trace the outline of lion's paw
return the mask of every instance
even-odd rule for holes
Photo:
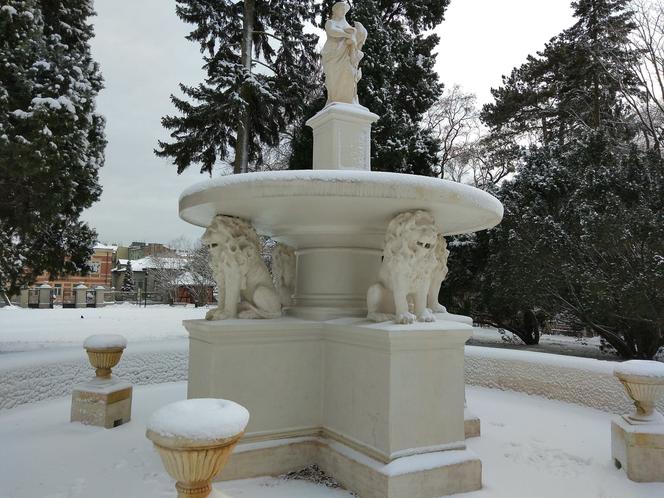
[[[212,309],[214,310],[209,310],[206,314],[206,315],[205,319],[209,321],[225,320],[227,319],[234,318],[228,314],[222,309]]]
[[[425,309],[417,318],[419,322],[433,322],[437,320],[431,310],[427,309]]]
[[[447,313],[447,311],[446,307],[438,303],[434,304],[431,310],[434,313]]]
[[[416,319],[415,315],[409,312],[405,312],[405,313],[398,314],[395,319],[396,324],[410,324],[414,323]]]

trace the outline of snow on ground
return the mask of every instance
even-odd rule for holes
[[[469,387],[467,396],[470,409],[482,419],[482,437],[468,440],[468,447],[482,458],[484,489],[457,498],[558,498],[562,496],[590,498],[651,498],[664,496],[664,484],[642,484],[629,481],[623,472],[613,466],[610,455],[610,415],[600,411],[522,394]],[[8,498],[117,498],[123,497],[162,498],[174,496],[173,482],[164,471],[157,455],[144,435],[146,422],[150,414],[159,407],[185,397],[185,383],[177,383],[135,388],[133,418],[129,424],[110,430],[69,423],[69,398],[23,406],[0,413],[0,481]],[[271,478],[255,479],[214,484],[218,490],[233,498],[348,498],[351,494],[298,481],[287,481]]]
[[[145,436],[146,424],[150,415],[161,406],[186,398],[186,383],[174,383],[145,387],[139,387],[134,390],[131,422],[111,430],[69,422],[70,398],[27,405],[0,413],[0,467],[1,497],[6,498],[120,498],[130,497],[153,498],[171,498],[176,495],[174,483],[166,473],[151,443]],[[301,481],[287,481],[267,477],[236,482],[217,484],[217,488],[232,498],[346,498],[352,496],[344,491],[325,488]]]
[[[129,303],[123,303],[100,308],[66,309],[59,307],[52,309],[41,310],[12,307],[0,308],[0,352],[24,351],[47,348],[80,346],[87,337],[93,334],[123,334],[130,343],[135,342],[188,337],[181,320],[204,318],[207,309],[188,306],[151,305],[145,308]]]
[[[59,347],[77,347],[91,334],[123,334],[130,343],[186,337],[186,332],[181,324],[182,320],[205,318],[206,309],[187,306],[152,305],[145,308],[129,303],[125,303],[99,308],[69,309],[58,307],[51,310],[24,309],[16,307],[0,308],[0,353]],[[517,337],[508,332],[502,335],[496,328],[475,327],[473,337],[468,344],[492,347],[497,347],[605,359],[617,359],[614,355],[599,351],[599,337],[578,339],[573,337],[543,335],[539,345],[527,346]]]
[[[515,335],[509,332],[500,333],[498,329],[491,327],[474,327],[473,336],[468,343],[469,345],[512,349],[582,357],[610,360],[616,360],[620,359],[611,351],[600,351],[600,337],[580,338],[561,335],[541,335],[539,344],[530,346],[524,344],[522,340]]]

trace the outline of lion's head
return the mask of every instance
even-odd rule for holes
[[[209,247],[214,265],[234,264],[240,267],[242,274],[246,274],[251,261],[256,257],[260,257],[260,242],[256,232],[250,223],[243,219],[221,215],[217,215],[202,237],[203,243]]]
[[[427,211],[420,210],[401,213],[392,219],[387,228],[384,252],[384,261],[388,263],[407,261],[409,265],[417,265],[433,260],[438,242],[438,234],[433,216]]]

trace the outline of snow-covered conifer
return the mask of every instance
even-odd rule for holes
[[[15,292],[20,285],[30,282],[44,272],[58,273],[84,271],[96,237],[94,231],[79,219],[81,212],[97,200],[101,192],[97,172],[104,162],[104,119],[95,112],[95,98],[103,84],[98,66],[91,57],[89,43],[93,30],[87,19],[94,14],[90,1],[56,0],[41,2],[34,0],[7,0],[0,8],[0,288]]]

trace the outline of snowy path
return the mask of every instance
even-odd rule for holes
[[[521,394],[468,387],[468,405],[482,420],[482,437],[469,440],[469,446],[483,461],[484,490],[459,497],[478,498],[649,498],[664,496],[664,484],[636,484],[627,480],[624,474],[613,467],[610,457],[610,415],[599,411]],[[185,396],[185,383],[177,383],[135,388],[132,423],[111,431],[68,423],[69,399],[64,399],[25,406],[0,413],[0,480],[3,484],[3,498],[118,498],[122,497],[163,498],[175,496],[172,485],[144,434],[146,418],[157,407]],[[263,478],[215,485],[229,496],[241,498],[348,498],[350,494],[302,483]]]

